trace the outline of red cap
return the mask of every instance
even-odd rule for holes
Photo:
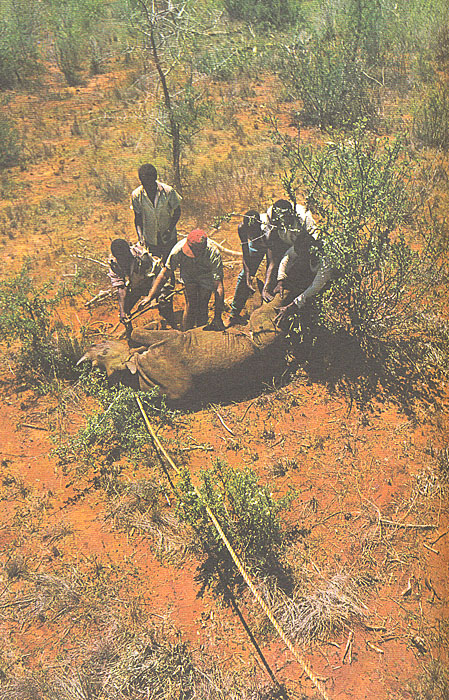
[[[193,229],[188,235],[182,249],[185,255],[189,257],[195,257],[200,251],[204,250],[207,246],[207,236],[205,232],[201,229]]]

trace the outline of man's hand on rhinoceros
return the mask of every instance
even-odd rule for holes
[[[279,308],[279,311],[274,321],[275,325],[279,327],[279,325],[290,313],[292,311],[295,309],[295,305],[293,302],[285,306]]]
[[[262,298],[265,302],[269,302],[273,300],[274,296],[265,286],[262,291]]]
[[[140,310],[147,306],[150,301],[151,301],[148,296],[146,296],[141,299],[138,304],[138,310]]]
[[[219,316],[214,316],[214,317],[211,323],[207,324],[204,328],[206,330],[221,331],[225,330],[225,328],[221,315],[217,315]]]
[[[280,280],[276,285],[273,291],[273,299],[276,294],[280,294],[282,296],[284,292],[284,287],[283,280]]]
[[[246,283],[247,287],[250,291],[250,292],[254,293],[256,290],[253,284],[253,278],[249,275],[247,275],[246,279]]]

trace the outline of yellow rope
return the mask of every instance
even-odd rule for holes
[[[215,516],[207,504],[205,504],[197,487],[193,484],[195,493],[204,506],[208,515],[232,558],[236,566],[258,603],[284,643],[291,652],[296,660],[299,664],[304,672],[325,700],[330,700],[325,688],[315,675],[309,665],[305,658],[293,645],[254,585],[244,567],[227,538]],[[162,453],[176,474],[180,474],[179,470],[167,452],[158,438],[150,422],[141,402],[137,395],[136,400],[143,416],[146,426],[154,441],[156,446]]]

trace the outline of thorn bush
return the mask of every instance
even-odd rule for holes
[[[217,460],[211,469],[200,472],[201,484],[199,488],[203,503],[194,491],[190,475],[187,470],[183,472],[177,485],[178,497],[177,513],[179,518],[192,526],[204,551],[205,559],[197,574],[204,588],[211,587],[218,593],[224,593],[223,580],[231,587],[241,584],[241,578],[228,552],[208,516],[204,504],[208,505],[220,524],[235,551],[243,560],[251,573],[258,575],[277,574],[281,580],[285,575],[280,562],[284,549],[284,536],[280,513],[289,506],[293,497],[291,493],[277,500],[266,485],[261,485],[255,472],[248,468],[242,470],[234,469]],[[222,576],[221,581],[217,570]]]
[[[6,342],[8,346],[14,346],[14,356],[17,366],[17,373],[22,383],[44,390],[56,379],[76,379],[80,374],[75,364],[82,353],[82,340],[75,337],[71,329],[58,320],[54,313],[65,292],[53,293],[52,284],[47,284],[38,289],[29,274],[29,265],[26,264],[18,275],[6,281],[0,283],[0,340]]]

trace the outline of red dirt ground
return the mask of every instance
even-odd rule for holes
[[[390,402],[377,402],[364,412],[343,396],[309,380],[301,368],[286,386],[250,399],[184,415],[174,428],[160,428],[159,435],[168,448],[180,449],[193,474],[219,458],[236,467],[249,465],[281,495],[293,486],[298,492],[286,520],[311,530],[291,553],[293,567],[306,563],[320,581],[339,571],[358,573],[363,545],[374,544],[369,553],[370,570],[378,572],[378,580],[366,593],[367,625],[355,624],[351,664],[343,657],[350,628],[346,627],[334,639],[304,648],[304,653],[333,700],[386,700],[396,696],[431,658],[446,657],[441,635],[430,645],[428,633],[447,617],[447,583],[449,571],[449,519],[440,481],[430,493],[419,492],[419,476],[428,474],[431,485],[437,472],[430,446],[434,452],[446,445],[448,413],[444,405],[422,407],[418,418],[409,418]],[[12,373],[6,368],[2,376],[1,481],[2,508],[0,542],[3,563],[22,554],[37,571],[50,572],[62,564],[85,571],[94,561],[123,576],[123,588],[147,604],[149,613],[168,618],[186,641],[218,651],[227,667],[244,668],[255,651],[233,614],[207,595],[200,599],[195,578],[196,562],[190,559],[180,568],[158,561],[147,538],[116,531],[107,517],[107,499],[101,490],[89,489],[83,497],[71,501],[88,483],[72,469],[66,474],[51,453],[58,430],[72,434],[83,425],[91,405],[78,395],[35,397],[32,392],[18,392]],[[118,211],[116,205],[104,205],[104,212],[91,211],[81,227],[67,225],[67,230],[32,230],[3,244],[4,266],[17,271],[25,254],[33,254],[41,278],[72,271],[74,262],[66,253],[76,251],[80,235],[90,249],[102,251],[111,233],[101,215]],[[83,155],[72,155],[71,119],[60,117],[56,157],[28,168],[22,179],[32,202],[40,202],[44,191],[71,198],[79,187]],[[21,626],[0,617],[5,646],[25,668],[53,663],[65,631],[43,621]],[[281,642],[256,633],[267,660],[292,697],[314,698],[314,690]],[[120,76],[99,76],[85,87],[70,91],[69,114],[100,111],[103,91],[120,80]],[[85,323],[109,329],[116,324],[117,313],[110,302],[88,313],[82,303],[91,295],[88,291],[60,313],[70,318],[75,328]],[[213,237],[237,250],[237,217],[233,217]],[[433,530],[384,527],[382,541],[374,539],[380,518],[404,525],[432,524]],[[40,97],[20,97],[14,109],[42,109]],[[231,297],[239,265],[235,263],[226,268],[226,297]],[[3,573],[0,583],[6,601],[21,589]],[[254,627],[254,609],[248,595],[242,602],[250,626]],[[187,207],[179,229],[184,233],[196,223]],[[132,222],[125,203],[118,223],[131,231]],[[256,86],[258,104],[267,97],[266,86]],[[145,474],[142,467],[126,475],[132,480]],[[418,637],[426,638],[424,652],[412,641]],[[278,464],[295,460],[282,474]],[[253,116],[244,114],[240,116],[246,128]],[[73,637],[84,638],[80,623]],[[53,534],[63,530],[67,533],[53,541]],[[45,101],[48,114],[57,108]],[[86,138],[76,145],[89,148]],[[134,183],[134,169],[126,173]],[[67,148],[69,161],[60,155]],[[219,414],[233,434],[223,427]],[[305,131],[302,138],[315,137]]]

